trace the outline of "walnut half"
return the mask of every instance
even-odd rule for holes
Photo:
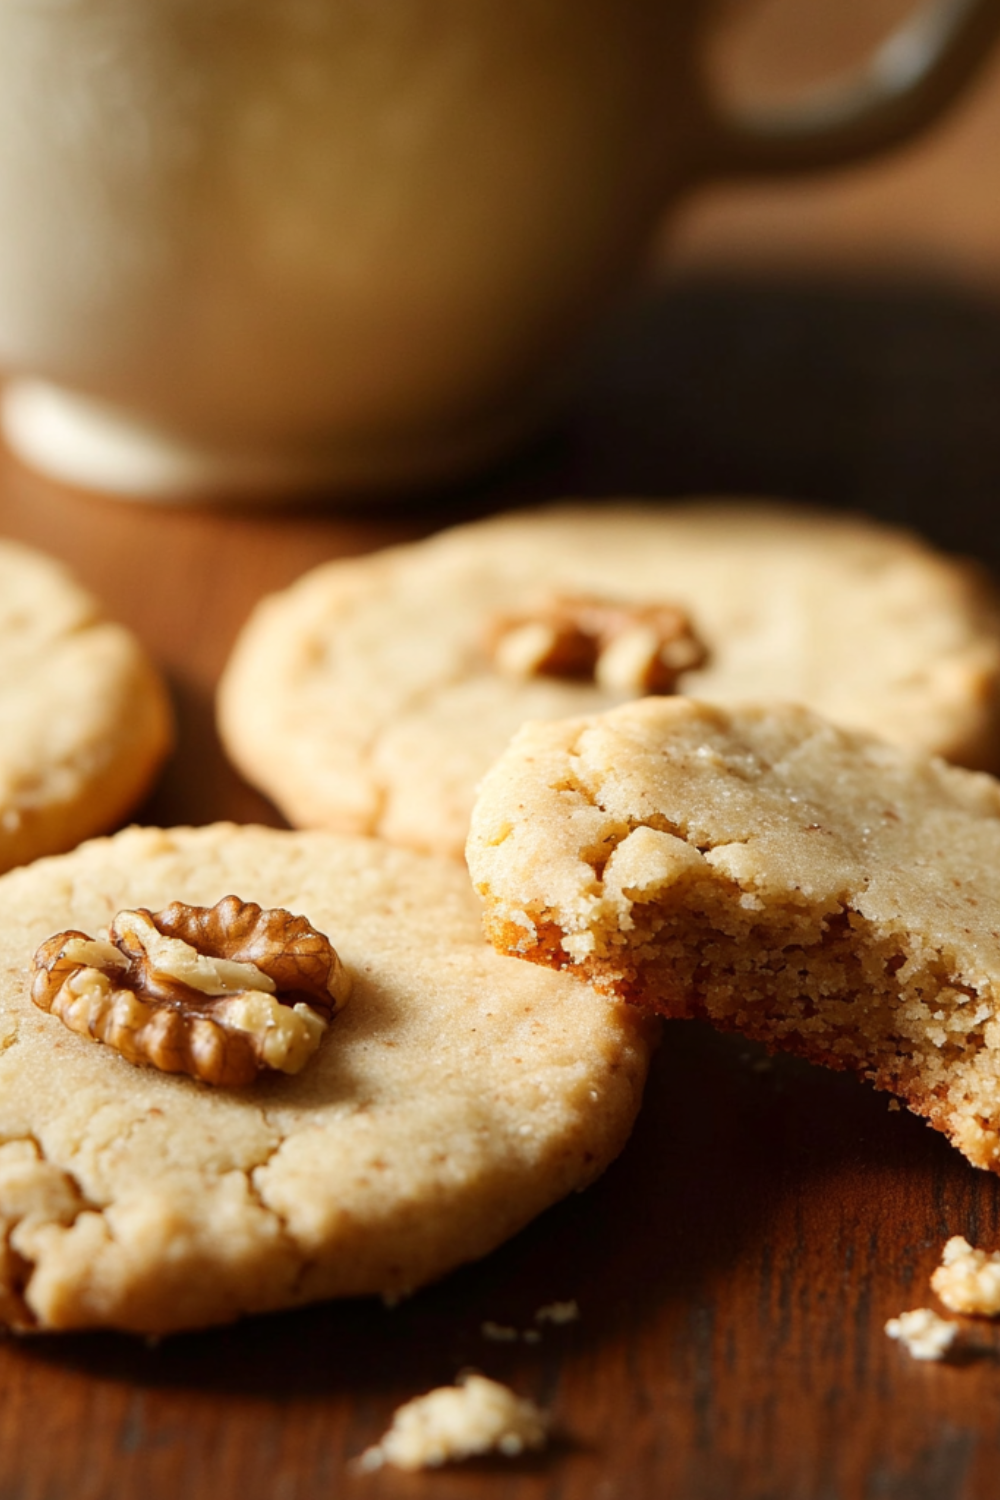
[[[233,1087],[249,1084],[262,1069],[296,1074],[318,1046],[326,1027],[348,998],[351,981],[331,943],[305,919],[280,908],[267,910],[231,895],[209,908],[175,902],[156,914],[142,908],[117,914],[104,940],[71,930],[51,937],[35,952],[31,995],[35,1004],[59,1017],[70,1030],[112,1047],[132,1063],[188,1074],[210,1084]]]
[[[524,678],[541,675],[593,680],[608,691],[627,696],[673,693],[681,673],[703,666],[708,656],[684,609],[669,603],[645,604],[616,602],[589,596],[557,596],[524,613],[500,618],[492,624],[489,646],[495,666],[505,675]]]

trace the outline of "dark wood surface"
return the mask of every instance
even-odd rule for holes
[[[336,1496],[514,1500],[992,1500],[1000,1491],[1000,1332],[981,1330],[981,1355],[961,1365],[917,1365],[882,1333],[886,1317],[931,1300],[925,1283],[948,1234],[1000,1246],[998,1180],[973,1169],[928,1128],[858,1082],[779,1059],[693,1024],[668,1028],[633,1141],[599,1185],[550,1211],[499,1252],[389,1312],[378,1303],[333,1304],[150,1345],[113,1334],[0,1341],[0,1500],[321,1500]],[[551,495],[673,494],[721,489],[819,499],[913,524],[939,543],[1000,565],[1000,310],[970,293],[932,284],[688,282],[627,308],[589,352],[566,416],[533,446],[472,486],[386,505],[163,509],[72,494],[0,458],[0,532],[38,543],[68,561],[144,639],[169,676],[181,721],[178,750],[141,818],[166,823],[227,818],[281,821],[226,765],[212,727],[212,691],[238,626],[255,600],[318,561],[421,535],[450,520]],[[353,1475],[348,1461],[382,1433],[397,1403],[472,1366],[507,1380],[553,1409],[558,1437],[547,1455],[524,1462],[491,1461],[427,1475]],[[582,1320],[546,1332],[540,1344],[496,1345],[480,1335],[485,1320],[527,1328],[540,1303],[577,1298]]]

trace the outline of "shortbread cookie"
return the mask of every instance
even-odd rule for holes
[[[782,705],[730,709],[669,697],[645,700],[589,719],[525,726],[484,782],[469,836],[469,868],[487,907],[487,931],[501,950],[570,970],[604,991],[674,1017],[697,1016],[832,1067],[851,1068],[897,1094],[949,1136],[975,1165],[1000,1171],[1000,782],[830,724],[802,707]]]
[[[79,586],[62,564],[14,541],[0,540],[0,871],[50,852],[71,848],[81,839],[114,826],[135,806],[149,787],[173,738],[171,714],[164,685],[137,641],[125,628],[106,619],[94,598]]]
[[[7,1322],[50,1329],[108,1326],[153,1333],[208,1324],[332,1296],[377,1293],[395,1298],[494,1247],[554,1200],[594,1179],[623,1145],[640,1101],[652,1034],[638,1012],[600,999],[579,982],[499,956],[483,942],[477,903],[460,865],[367,840],[220,825],[194,830],[129,830],[0,878],[0,1195],[0,1313]],[[127,1061],[111,1044],[88,1040],[31,1001],[32,954],[57,932],[85,934],[97,944],[119,910],[161,913],[175,900],[210,908],[229,894],[305,919],[334,946],[351,983],[334,985],[337,1006],[316,1050],[294,1074],[268,1072],[236,1089]],[[160,987],[173,959],[156,957]]]
[[[271,796],[293,824],[378,835],[396,843],[461,855],[476,783],[524,720],[597,712],[646,693],[677,690],[718,701],[778,697],[805,702],[839,721],[973,765],[988,765],[997,750],[1000,655],[996,604],[972,569],[937,555],[911,535],[859,519],[786,506],[708,501],[674,506],[609,503],[507,515],[447,531],[426,542],[323,566],[259,606],[242,633],[221,685],[219,726],[228,751],[245,776]]]

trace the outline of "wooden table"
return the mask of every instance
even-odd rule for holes
[[[930,1300],[925,1281],[948,1234],[1000,1245],[998,1180],[971,1168],[940,1137],[866,1087],[680,1022],[668,1028],[637,1131],[622,1158],[591,1191],[553,1209],[502,1250],[390,1312],[377,1303],[332,1304],[148,1345],[113,1335],[12,1339],[0,1343],[0,1500],[290,1500],[438,1496],[469,1500],[990,1500],[1000,1491],[1000,1340],[986,1327],[981,1356],[962,1366],[914,1364],[882,1331],[887,1316]],[[448,520],[547,495],[728,489],[799,494],[911,522],[939,541],[1000,565],[1000,318],[990,305],[928,285],[801,283],[793,287],[704,280],[678,284],[628,309],[592,348],[564,423],[476,485],[390,508],[163,509],[74,495],[0,458],[0,532],[38,543],[67,560],[146,641],[171,679],[181,721],[178,750],[141,818],[158,822],[280,818],[225,763],[212,726],[212,691],[235,632],[253,601],[320,560],[418,536]],[[471,1365],[504,1379],[553,1409],[558,1435],[551,1452],[535,1460],[486,1462],[426,1475],[353,1475],[348,1461],[381,1434],[396,1404]],[[540,1344],[491,1344],[480,1333],[484,1320],[525,1328],[541,1303],[577,1298],[581,1321],[547,1331]]]

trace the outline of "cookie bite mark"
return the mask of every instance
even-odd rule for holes
[[[117,913],[104,940],[72,929],[51,937],[35,952],[31,999],[80,1035],[107,1044],[132,1063],[190,1076],[216,1086],[239,1087],[252,1082],[261,1070],[297,1074],[316,1050],[330,1021],[347,1000],[351,982],[329,940],[302,917],[228,896],[209,909],[176,902],[154,914],[142,908]]]
[[[709,652],[695,632],[687,612],[677,604],[620,602],[593,596],[554,595],[527,612],[495,617],[487,632],[487,652],[499,672],[515,679],[543,676],[585,679],[612,693],[630,696],[675,693],[680,675],[706,665]]]
[[[487,934],[501,950],[583,976],[601,991],[672,1017],[697,1017],[831,1067],[852,1070],[897,1094],[940,1129],[978,1166],[1000,1171],[1000,783],[833,725],[791,704],[724,709],[681,699],[647,700],[590,719],[527,726],[483,783],[468,849],[470,871],[485,902]]]

